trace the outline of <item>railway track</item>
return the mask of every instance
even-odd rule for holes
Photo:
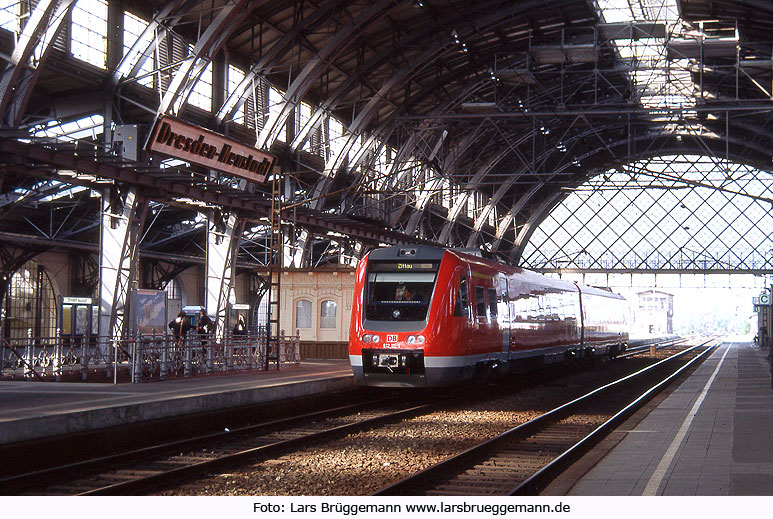
[[[455,394],[447,391],[441,401],[436,392],[420,395],[413,392],[409,403],[401,391],[399,397],[380,398],[308,413],[292,417],[161,444],[65,465],[0,479],[0,494],[71,495],[116,495],[137,494],[175,486],[210,474],[222,472],[251,463],[268,460],[330,440],[415,416],[430,413],[443,407],[491,397],[486,389],[478,393]],[[566,372],[533,373],[517,385],[522,388],[568,376]]]
[[[178,485],[182,482],[213,473],[217,473],[258,461],[277,458],[289,452],[297,451],[332,439],[434,411],[444,407],[491,397],[488,390],[466,391],[448,389],[440,399],[437,392],[411,392],[407,398],[403,392],[396,396],[327,409],[297,416],[143,448],[0,479],[0,494],[71,495],[126,495]],[[547,371],[531,373],[512,385],[511,389],[554,380],[567,376],[566,372]]]
[[[444,402],[405,402],[405,398],[391,397],[383,399],[339,407],[274,421],[168,443],[0,479],[0,493],[7,495],[29,493],[37,495],[121,495],[138,493],[148,489],[176,483],[198,476],[262,458],[280,455],[289,450],[301,448],[340,434],[348,434],[430,410]]]
[[[183,482],[213,473],[217,473],[258,461],[277,458],[289,452],[297,451],[333,439],[415,416],[430,413],[442,407],[489,396],[486,390],[467,392],[449,390],[441,397],[435,392],[422,393],[412,392],[407,398],[403,392],[398,395],[320,410],[291,417],[160,444],[16,475],[0,478],[0,495],[24,494],[45,495],[132,495],[178,485]],[[518,386],[532,384],[561,377],[560,373],[534,374]]]
[[[370,400],[306,413],[288,418],[201,435],[177,441],[168,441],[116,454],[102,455],[57,466],[48,467],[20,474],[0,476],[0,495],[27,493],[39,495],[111,495],[134,494],[151,489],[156,490],[211,473],[216,473],[259,460],[264,460],[308,447],[335,437],[353,433],[424,413],[429,413],[444,406],[490,398],[490,393],[485,389],[471,392],[448,389],[439,400],[437,392],[421,393],[412,391],[406,400],[405,391],[396,396]],[[524,374],[519,382],[511,384],[510,390],[560,379],[574,372],[548,370]],[[21,460],[16,463],[20,466],[25,462]]]
[[[685,338],[677,338],[675,339],[669,339],[651,344],[642,345],[628,348],[625,353],[619,355],[615,358],[625,358],[645,353],[650,352],[653,347],[656,349],[660,349],[677,346],[678,345],[683,344],[688,340]]]
[[[374,495],[498,495],[535,494],[617,425],[621,423],[653,396],[690,367],[706,357],[713,348],[708,341],[683,351],[637,372],[605,385],[478,445],[378,491]]]

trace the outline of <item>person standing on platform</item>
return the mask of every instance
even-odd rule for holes
[[[209,335],[211,332],[214,324],[203,308],[199,312],[197,330],[200,344],[202,347],[202,354],[206,358]]]
[[[172,333],[174,338],[174,344],[179,347],[181,346],[188,332],[192,327],[190,318],[181,310],[175,319],[168,324],[168,326]]]
[[[199,312],[197,327],[197,332],[202,343],[202,345],[205,345],[209,334],[212,332],[213,322],[207,314],[205,309],[201,308]]]
[[[246,326],[244,318],[242,314],[238,314],[238,318],[237,323],[232,331],[234,336],[243,336],[247,334]]]

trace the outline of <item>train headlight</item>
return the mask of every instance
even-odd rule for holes
[[[367,344],[368,343],[378,343],[380,340],[379,336],[375,334],[366,334],[362,336],[362,341]]]
[[[424,336],[420,335],[411,335],[406,338],[406,343],[409,344],[422,344],[426,341],[425,340]]]

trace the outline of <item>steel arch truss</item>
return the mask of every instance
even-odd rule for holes
[[[15,127],[20,125],[33,91],[37,78],[46,59],[50,53],[57,36],[74,5],[76,0],[42,0],[34,6],[20,34],[13,51],[0,76],[0,124]]]
[[[169,168],[115,156],[111,133],[113,124],[151,125],[155,116],[170,113],[278,154],[284,177],[284,227],[293,264],[300,266],[345,261],[383,242],[424,241],[442,245],[485,248],[519,259],[538,234],[537,227],[566,195],[599,172],[620,170],[656,155],[723,157],[725,161],[762,167],[769,165],[773,124],[770,9],[765,2],[691,0],[680,4],[681,19],[670,28],[641,1],[627,2],[638,18],[633,23],[605,23],[595,2],[580,0],[479,1],[429,0],[422,2],[334,0],[311,3],[300,0],[182,0],[111,3],[109,27],[120,29],[125,10],[149,22],[134,42],[122,42],[119,29],[109,35],[105,72],[79,68],[57,92],[59,66],[72,56],[61,50],[50,60],[51,43],[74,1],[39,1],[30,13],[3,62],[0,90],[3,148],[13,178],[36,175],[40,182],[27,181],[0,194],[0,220],[18,208],[28,209],[22,222],[31,236],[84,241],[89,235],[87,211],[51,222],[49,231],[32,209],[38,201],[51,206],[51,190],[91,189],[97,183],[129,182],[153,198],[138,249],[148,259],[178,253],[175,262],[199,261],[206,230],[192,215],[206,207],[244,218],[244,232],[232,251],[235,265],[263,264],[271,255],[265,244],[267,189],[188,166]],[[47,115],[65,126],[85,110],[79,103],[56,100],[60,92],[82,100],[102,119],[92,141],[63,147],[29,129],[32,93],[53,106]],[[208,66],[214,67],[211,110],[189,107],[186,102]],[[747,244],[719,231],[700,233],[710,247],[738,248]],[[138,76],[153,59],[155,86],[142,90]],[[252,124],[236,124],[235,113],[246,104],[254,111]],[[245,73],[234,85],[227,78],[231,64]],[[15,163],[11,156],[20,150],[29,160]],[[604,239],[614,223],[601,222]],[[108,97],[92,96],[108,85]],[[86,163],[83,143],[94,157]],[[76,199],[86,201],[87,192],[74,193]],[[330,124],[342,125],[334,137]],[[645,59],[634,55],[646,47]],[[726,218],[728,226],[741,218]]]

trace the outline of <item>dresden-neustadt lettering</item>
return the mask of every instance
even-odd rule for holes
[[[268,175],[274,162],[274,157],[256,151],[257,156],[249,152],[247,147],[238,144],[238,149],[246,151],[238,152],[234,151],[234,144],[230,144],[221,138],[214,138],[198,129],[176,121],[172,123],[162,118],[150,148],[153,151],[157,151],[186,160],[237,174],[241,171],[251,173],[249,179],[261,181]]]
[[[181,134],[177,134],[173,132],[170,124],[166,122],[162,122],[156,137],[157,142],[176,149],[202,156],[207,158],[212,159],[216,153],[216,147],[204,143],[204,136],[200,134],[196,140]]]
[[[253,159],[253,155],[248,155],[247,157],[231,152],[231,146],[227,144],[223,144],[223,146],[218,154],[218,162],[222,162],[229,165],[255,173],[266,174],[272,163],[268,160],[264,158],[262,161],[257,161]]]

